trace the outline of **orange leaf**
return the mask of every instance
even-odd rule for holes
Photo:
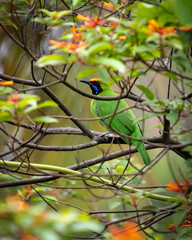
[[[15,83],[11,80],[9,81],[0,82],[0,86],[4,86],[13,85]]]
[[[133,221],[129,221],[121,228],[119,228],[115,226],[110,226],[109,228],[110,234],[111,232],[112,238],[114,240],[129,240],[127,239],[134,240],[144,240],[144,238],[141,233],[137,227],[135,222]]]
[[[77,19],[87,22],[90,22],[92,20],[90,18],[79,14],[78,16],[77,14]]]
[[[54,40],[50,40],[49,43],[53,45],[57,48],[60,48],[67,45],[66,44],[65,42],[59,42]]]
[[[169,231],[174,231],[175,229],[175,225],[174,224],[170,224],[168,228]]]
[[[184,31],[191,31],[192,30],[192,26],[189,27],[185,26],[179,26],[178,29]]]
[[[104,2],[103,1],[103,5],[108,8],[114,10],[115,9],[115,5],[113,4],[108,3]]]
[[[119,36],[119,39],[124,40],[128,39],[127,38],[124,34],[123,36]]]
[[[29,204],[21,199],[23,198],[17,194],[13,196],[7,196],[7,198],[6,199],[8,204],[14,209],[18,211],[27,211],[29,207]]]
[[[151,19],[148,23],[147,26],[148,28],[149,29],[144,32],[147,34],[158,33],[158,34],[167,36],[167,35],[171,34],[176,33],[176,31],[173,26],[167,27],[166,27],[159,25],[155,19]]]

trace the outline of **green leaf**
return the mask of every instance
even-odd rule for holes
[[[170,103],[168,99],[162,100],[156,99],[156,98],[152,100],[150,100],[148,99],[143,102],[142,104],[147,104],[153,106],[153,108],[162,107],[169,106]]]
[[[40,9],[38,10],[44,13],[50,17],[53,17],[53,12],[49,11],[45,9]]]
[[[171,110],[177,110],[182,111],[184,107],[185,103],[182,99],[176,99],[174,100],[170,103],[169,108]]]
[[[169,44],[171,45],[176,49],[183,50],[183,44],[181,40],[182,39],[178,39],[174,38],[173,39],[169,39]]]
[[[82,78],[86,77],[86,76],[97,72],[97,69],[95,68],[91,68],[89,69],[85,69],[79,72],[76,77],[78,78]]]
[[[178,81],[177,78],[177,77],[174,73],[170,72],[165,72],[167,73],[162,74],[173,80],[176,82]]]
[[[188,146],[184,148],[181,150],[188,152],[189,152],[189,153],[192,157],[192,147],[190,146]]]
[[[37,109],[47,107],[56,107],[59,105],[53,101],[48,100],[42,103],[37,106]]]
[[[63,10],[65,11],[52,12],[54,13],[54,17],[57,18],[57,19],[70,14],[72,13],[72,10]]]
[[[40,99],[41,98],[37,95],[27,94],[20,94],[20,95],[22,99],[31,100],[39,101]]]
[[[10,113],[6,112],[0,112],[0,122],[11,121],[12,119],[12,117]]]
[[[122,166],[117,166],[116,170],[113,172],[117,174],[122,174],[124,172],[125,168]]]
[[[142,206],[142,210],[148,210],[157,211],[155,212],[159,211],[157,207],[153,205],[147,205],[143,207]]]
[[[151,112],[146,114],[142,117],[137,119],[135,123],[138,123],[142,121],[153,117],[157,117],[165,114],[162,112]]]
[[[7,101],[1,100],[0,103],[0,110],[3,112],[8,112],[13,113],[14,111],[14,103]]]
[[[38,106],[37,105],[37,101],[41,100],[40,99],[40,97],[36,95],[26,95],[25,97],[25,94],[22,94],[22,98],[24,98],[24,99],[20,101],[17,105],[18,109],[20,108],[20,109],[28,105],[30,105],[34,107]]]
[[[26,108],[27,109],[22,110],[24,109],[19,109],[19,112],[24,113],[29,113],[37,109],[37,103],[35,106],[34,104],[32,105],[31,106]]]
[[[112,210],[116,209],[123,204],[119,201],[117,201],[113,200],[115,201],[110,201],[109,204],[109,209]]]
[[[43,17],[36,17],[35,20],[36,22],[44,24],[51,24],[52,23],[52,19],[49,17],[41,18]]]
[[[162,1],[160,5],[159,6],[151,4],[151,1],[152,0],[148,1],[150,4],[143,3],[139,3],[138,5],[137,18],[139,21],[143,21],[144,20],[148,21],[151,19],[157,19],[159,23],[163,25],[168,22],[173,22],[175,19],[175,17],[173,13],[171,12],[173,11],[171,6],[170,5],[167,1]],[[157,3],[157,1],[155,2]]]
[[[98,53],[107,49],[112,49],[113,47],[113,45],[109,43],[105,42],[101,42],[97,43],[90,47],[87,51],[87,53],[91,55],[91,54]]]
[[[161,187],[154,189],[151,191],[150,190],[150,194],[154,194],[161,193],[165,192],[167,190],[164,188],[159,188]]]
[[[49,11],[45,9],[40,9],[39,11],[43,12],[44,13],[50,17],[51,18],[59,19],[60,18],[73,12],[72,11],[72,10],[57,11]]]
[[[190,0],[168,0],[172,6],[173,9],[175,14],[178,18],[179,20],[181,25],[185,25],[189,26],[192,25],[192,1]]]
[[[153,100],[154,98],[154,94],[146,87],[142,85],[137,85],[138,88],[146,95],[147,99]]]
[[[72,0],[73,5],[73,9],[74,8],[82,2],[85,0]]]
[[[44,196],[48,202],[51,201],[49,202],[56,201],[59,199],[55,196],[51,195],[46,194],[48,195],[44,195]]]
[[[147,59],[155,58],[153,57],[159,57],[161,54],[159,50],[157,49],[155,44],[145,43],[145,45],[143,45],[135,46],[133,49],[133,53],[134,57],[138,52],[144,59],[148,60]]]
[[[34,122],[40,122],[49,123],[53,123],[58,122],[58,120],[52,117],[48,116],[38,116],[40,117],[36,117],[32,119]]]
[[[37,62],[38,67],[44,67],[49,65],[53,65],[64,64],[67,60],[67,56],[53,55],[47,55],[49,56],[44,56],[40,58]]]
[[[170,113],[166,115],[166,119],[172,123],[175,124],[178,120],[179,115],[178,111],[171,111]]]
[[[181,67],[183,71],[189,70],[190,71],[191,70],[191,66],[189,60],[188,62],[187,58],[180,56],[175,56],[174,58],[173,56],[173,61],[175,61],[175,63],[176,63]]]
[[[110,76],[108,72],[105,68],[98,67],[98,71],[101,77],[101,78],[104,82],[108,82],[108,81],[110,78]]]
[[[0,87],[0,95],[10,93],[13,91],[12,88],[8,87]]]
[[[119,72],[124,73],[125,73],[126,69],[126,66],[119,60],[113,58],[103,57],[98,57],[96,58],[92,58],[91,57],[90,62],[98,64],[104,65],[108,67],[111,67],[118,70]]]
[[[182,239],[187,240],[191,240],[192,232],[192,228],[190,227],[181,227],[181,229],[179,229],[176,240],[181,240]]]
[[[46,101],[38,105],[37,104],[36,100],[34,103],[33,100],[32,100],[29,102],[27,103],[31,105],[31,106],[25,109],[24,112],[24,113],[28,113],[41,108],[48,107],[56,107],[58,106],[55,102],[51,101]]]
[[[173,216],[173,222],[176,227],[176,229],[183,220],[187,212],[186,208],[185,210],[178,210]]]
[[[0,18],[0,22],[2,22],[9,25],[13,27],[17,30],[18,29],[16,25],[9,20],[5,18],[1,17]]]

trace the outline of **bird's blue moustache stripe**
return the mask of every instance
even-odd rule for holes
[[[92,87],[91,85],[93,94],[97,95],[97,93],[98,95],[100,91],[99,90],[97,86],[93,85]]]

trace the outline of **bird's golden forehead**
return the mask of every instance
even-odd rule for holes
[[[101,82],[101,78],[93,78],[89,80],[92,82],[97,81]]]

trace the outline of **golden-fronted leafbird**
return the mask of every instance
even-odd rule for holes
[[[142,135],[139,126],[136,122],[136,117],[132,111],[124,100],[111,100],[109,101],[92,99],[91,106],[91,110],[94,116],[95,117],[105,117],[99,122],[108,130],[114,132],[120,135],[123,140],[130,145],[130,141],[134,145],[135,145],[142,158],[143,162],[147,165],[151,164],[150,163],[150,159],[148,154],[142,141],[135,140],[137,139],[142,139]],[[90,80],[81,80],[81,82],[88,84],[92,90],[92,94],[102,96],[117,96],[117,94],[113,91],[109,85],[98,78],[94,78]],[[104,118],[109,115],[111,117]],[[129,137],[125,137],[128,135]]]

